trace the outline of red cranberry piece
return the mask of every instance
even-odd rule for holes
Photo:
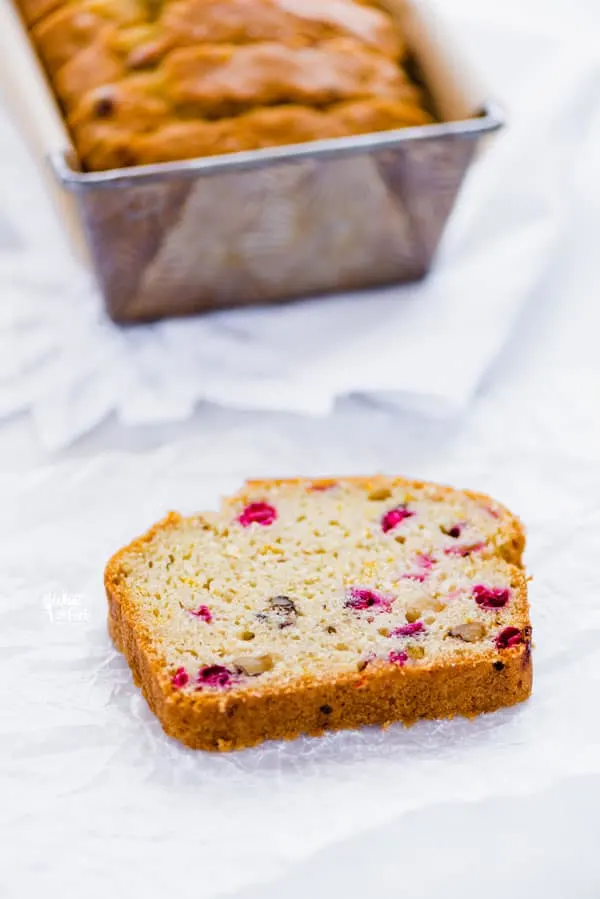
[[[179,667],[171,679],[171,683],[173,687],[179,689],[186,686],[190,679],[188,674],[184,667]]]
[[[348,592],[344,603],[346,607],[358,611],[362,611],[370,609],[389,612],[391,608],[392,598],[386,596],[374,590],[366,588],[351,587]]]
[[[408,654],[403,651],[391,651],[388,656],[388,660],[392,663],[397,665],[401,667],[407,662],[408,658]]]
[[[520,644],[523,640],[521,632],[518,628],[510,626],[503,629],[497,636],[495,642],[496,647],[500,650],[506,649]]]
[[[436,563],[437,560],[433,557],[424,553],[417,553],[415,561],[416,566],[419,570],[403,574],[402,578],[413,580],[421,583],[425,581],[429,575],[428,573]]]
[[[422,583],[425,581],[428,576],[426,573],[420,573],[415,572],[411,573],[407,573],[402,575],[402,579],[407,579]]]
[[[254,523],[264,526],[269,526],[277,519],[277,513],[275,508],[267,503],[263,502],[253,502],[245,508],[238,518],[239,523],[244,527],[247,527]]]
[[[510,593],[508,589],[504,588],[493,588],[482,585],[475,585],[472,592],[476,602],[479,606],[485,609],[498,609],[506,606],[510,597]]]
[[[462,557],[465,557],[474,552],[478,552],[484,549],[487,545],[483,542],[479,542],[468,545],[454,546],[447,547],[445,550],[445,554],[450,555],[454,555]]]
[[[202,620],[207,623],[211,623],[212,619],[212,614],[208,606],[204,605],[200,605],[196,610],[190,610],[190,614],[201,619]]]
[[[390,637],[404,637],[413,636],[417,634],[425,632],[425,627],[422,621],[415,621],[407,624],[395,629],[390,633]]]
[[[416,513],[407,509],[406,506],[400,506],[386,512],[381,519],[381,527],[383,532],[386,533],[395,528],[406,519],[413,517]]]
[[[202,689],[203,686],[226,688],[230,686],[236,678],[236,675],[224,666],[217,664],[203,667],[199,670],[197,678],[197,689]]]

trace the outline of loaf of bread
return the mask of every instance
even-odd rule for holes
[[[168,734],[197,749],[226,750],[335,729],[458,715],[472,716],[525,700],[532,688],[531,641],[526,578],[520,562],[525,540],[521,524],[506,509],[485,496],[394,477],[249,482],[240,493],[225,501],[220,511],[187,518],[172,514],[110,560],[105,574],[111,636],[130,664],[134,678]]]
[[[407,51],[391,15],[362,0],[16,0],[63,111],[83,166],[92,171],[262,148],[424,124],[432,121],[420,90],[408,77],[402,65]]]

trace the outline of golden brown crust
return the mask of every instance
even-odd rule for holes
[[[102,5],[95,0],[80,0],[78,4],[64,3],[39,19],[32,29],[32,35],[50,75],[54,76],[65,65],[79,53],[95,44],[105,47],[117,46],[120,34],[126,29],[144,24],[145,18],[142,4],[137,0],[103,0]],[[142,35],[137,30],[138,40]]]
[[[25,20],[30,26],[45,16],[50,14],[60,7],[65,5],[70,0],[19,0],[19,5]]]
[[[238,47],[234,45],[212,45],[178,49],[166,58],[163,68],[168,95],[175,106],[213,117],[225,115],[256,106],[262,107],[285,103],[309,104],[320,107],[343,101],[376,97],[395,98],[404,81],[402,71],[394,62],[362,46],[360,42],[349,38],[338,38],[314,47],[290,48],[274,42]]]
[[[291,685],[219,694],[183,693],[171,685],[171,673],[152,643],[152,636],[140,622],[125,582],[130,557],[142,553],[160,531],[178,527],[184,519],[173,512],[112,557],[105,570],[105,585],[109,610],[109,631],[117,648],[125,655],[135,680],[166,733],[193,748],[224,751],[250,747],[269,739],[292,739],[302,734],[319,735],[329,729],[343,729],[374,725],[384,726],[398,720],[410,725],[420,719],[471,717],[527,700],[532,688],[531,633],[527,602],[527,578],[520,566],[525,537],[523,527],[515,516],[487,495],[463,490],[468,496],[489,506],[493,513],[506,519],[513,564],[512,586],[521,601],[522,611],[515,620],[526,639],[522,644],[503,651],[501,662],[492,647],[482,659],[458,661],[451,666],[435,665],[414,667],[378,666],[323,682],[306,676]],[[241,491],[227,502],[234,502],[259,489],[288,484],[309,483],[317,489],[343,481],[375,489],[391,480],[381,475],[371,477],[257,480],[249,480]],[[393,482],[417,489],[426,487],[446,495],[453,493],[452,488],[394,477]]]
[[[95,170],[161,162],[317,140],[431,123],[421,91],[410,82],[401,66],[407,51],[393,18],[382,9],[353,0],[176,0],[160,4],[137,0],[16,0],[62,107],[84,167]]]
[[[336,105],[325,112],[305,106],[295,106],[257,109],[236,117],[213,121],[198,121],[182,122],[145,131],[143,123],[161,119],[161,101],[151,98],[138,106],[134,100],[123,105],[123,116],[129,108],[133,115],[128,125],[92,123],[73,124],[72,129],[77,136],[80,152],[90,168],[103,167],[121,167],[171,161],[198,156],[209,156],[225,152],[238,152],[332,138],[381,130],[426,124],[430,119],[418,106],[409,102],[361,101]]]
[[[290,46],[305,46],[339,36],[354,37],[391,59],[400,60],[404,54],[404,46],[401,37],[390,18],[374,7],[345,3],[328,4],[322,0],[288,0],[284,3],[267,0],[228,0],[226,16],[222,0],[180,0],[167,4],[161,17],[161,25],[171,45],[180,46],[210,42],[243,44],[258,41],[273,41]]]

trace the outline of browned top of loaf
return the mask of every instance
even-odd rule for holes
[[[393,19],[381,9],[355,0],[100,0],[17,0],[66,116],[83,163],[93,169],[235,151],[431,122],[418,89],[409,81],[402,67],[406,49]]]

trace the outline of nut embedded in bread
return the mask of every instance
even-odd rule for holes
[[[224,502],[220,511],[186,518],[173,514],[112,558],[105,571],[110,630],[117,646],[124,652],[136,680],[167,733],[198,749],[234,749],[326,730],[486,712],[524,700],[531,691],[531,639],[526,580],[520,561],[525,539],[520,523],[505,509],[485,496],[403,479],[379,476],[371,478],[248,482],[242,491]]]
[[[432,119],[421,91],[405,74],[406,48],[393,16],[376,5],[356,0],[106,0],[16,0],[61,105],[82,162],[87,169],[101,169],[241,151],[430,123]],[[378,112],[384,102],[387,114]]]

